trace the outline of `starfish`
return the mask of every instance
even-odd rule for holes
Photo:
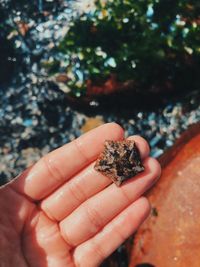
[[[133,177],[144,170],[139,152],[135,142],[131,140],[115,141],[111,141],[107,140],[109,141],[105,141],[104,148],[103,152],[102,152],[97,160],[94,168],[98,171],[104,175],[108,177],[119,187],[122,183],[122,182]]]

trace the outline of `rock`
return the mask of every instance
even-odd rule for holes
[[[88,80],[86,84],[87,86],[87,96],[97,96],[108,95],[119,92],[129,90],[135,85],[134,81],[130,80],[130,81],[123,82],[119,82],[117,79],[116,75],[113,74],[104,82],[101,81],[97,83],[93,82],[90,80]]]
[[[29,25],[22,21],[21,21],[17,23],[18,29],[21,35],[24,36],[25,36],[29,29]]]
[[[63,73],[61,73],[57,75],[56,78],[56,82],[60,83],[64,83],[68,82],[69,78],[68,78],[67,74]]]
[[[162,176],[158,183],[147,195],[152,205],[152,212],[150,217],[142,226],[137,233],[134,239],[134,244],[132,250],[131,260],[129,266],[134,267],[144,266],[165,267],[171,266],[176,267],[199,267],[200,259],[199,239],[200,233],[200,224],[199,226],[200,214],[200,183],[200,123],[190,127],[181,137],[171,149],[159,159],[163,168]]]
[[[89,118],[88,118],[81,128],[81,131],[84,133],[89,131],[105,123],[102,118],[101,116],[95,116],[97,117]]]

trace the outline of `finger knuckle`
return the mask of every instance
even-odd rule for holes
[[[79,182],[72,181],[74,182],[69,183],[69,189],[72,195],[78,202],[79,203],[80,203],[88,198],[86,196],[84,192],[84,191]]]
[[[64,181],[64,177],[56,163],[51,157],[50,155],[45,155],[47,156],[44,156],[41,160],[44,165],[44,167],[47,172],[48,176],[49,176],[58,181],[59,183]]]
[[[61,235],[65,242],[69,248],[73,248],[75,246],[71,240],[69,232],[68,232],[66,227],[65,226],[61,221],[59,225]]]
[[[92,239],[92,244],[94,256],[95,254],[98,259],[97,261],[100,263],[106,258],[106,256],[101,245],[100,243],[99,245],[99,243],[94,240],[96,239]]]
[[[88,207],[86,209],[87,215],[90,225],[90,229],[92,233],[96,233],[97,232],[101,229],[103,225],[103,221],[101,217],[99,212],[98,212],[96,208],[88,205]]]
[[[78,138],[73,141],[74,146],[83,159],[83,160],[87,162],[88,160],[89,162],[89,158],[88,158],[84,149],[81,141],[81,137]]]

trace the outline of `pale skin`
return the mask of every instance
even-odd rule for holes
[[[104,140],[120,140],[124,138],[124,131],[120,126],[114,123],[109,123],[92,130],[74,141],[48,154],[10,183],[0,188],[0,266],[7,267],[15,266],[26,267],[96,267],[135,231],[148,216],[150,211],[150,205],[148,201],[143,195],[159,178],[161,171],[159,163],[154,159],[149,157],[149,147],[147,143],[142,137],[136,136],[128,137],[136,141],[145,167],[145,171],[129,181],[118,187],[111,183],[110,179],[95,171],[93,167],[96,159],[103,148]]]

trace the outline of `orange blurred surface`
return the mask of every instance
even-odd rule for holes
[[[200,124],[195,124],[191,128],[185,132],[172,149],[171,149],[159,159],[163,168],[162,177],[156,186],[148,193],[148,197],[152,205],[152,214],[139,230],[135,237],[129,267],[200,267]]]

